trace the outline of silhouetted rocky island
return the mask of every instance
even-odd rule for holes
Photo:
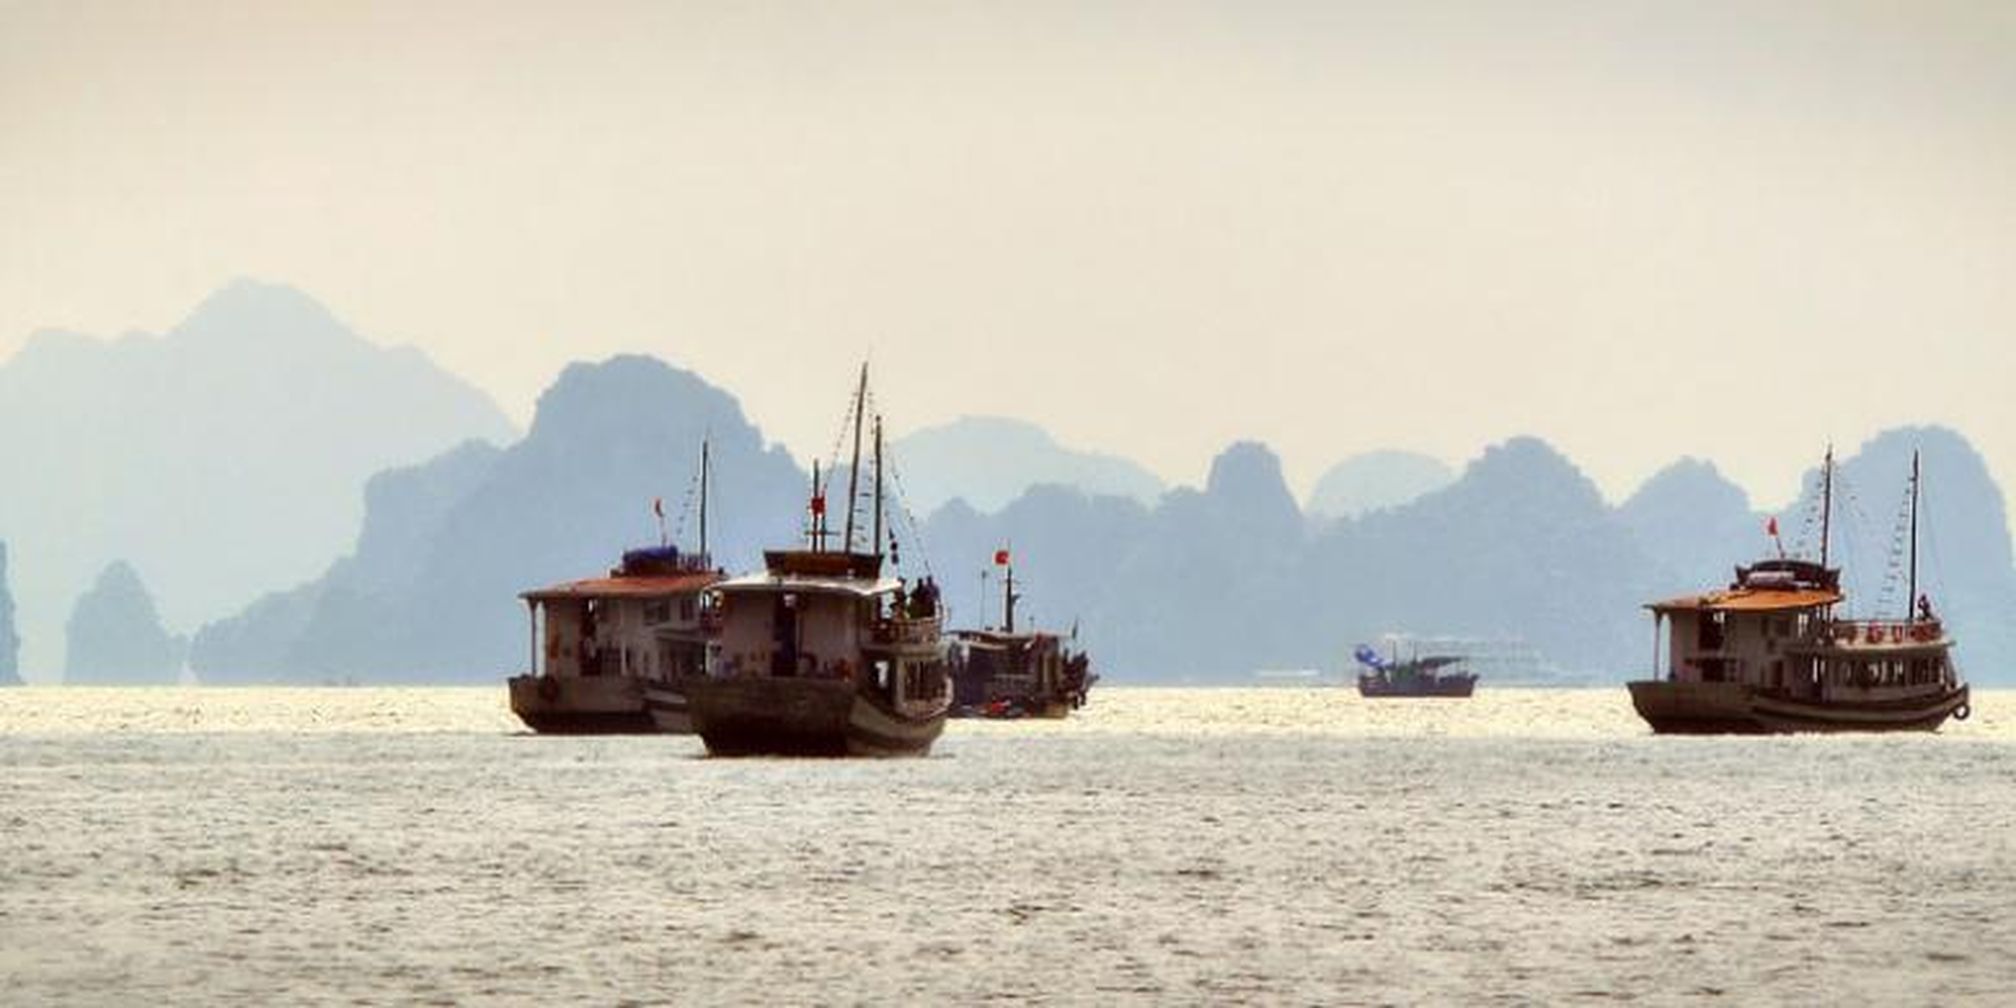
[[[153,599],[132,566],[119,560],[107,566],[90,589],[78,599],[67,624],[67,645],[64,681],[71,685],[115,685],[172,684],[178,681],[187,641],[164,630]]]

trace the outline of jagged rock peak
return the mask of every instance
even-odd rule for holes
[[[1724,476],[1712,462],[1690,456],[1676,460],[1646,480],[1622,507],[1627,511],[1676,506],[1711,508],[1722,510],[1748,511],[1750,503],[1744,490]]]
[[[1523,498],[1538,494],[1583,506],[1603,507],[1601,493],[1592,481],[1564,455],[1544,440],[1531,436],[1519,436],[1489,447],[1467,467],[1457,486],[1471,492],[1501,493]]]
[[[362,341],[323,304],[293,286],[239,277],[206,298],[175,329],[175,335],[201,341],[262,342],[283,338],[292,342]]]
[[[1252,441],[1240,441],[1229,446],[1213,460],[1206,483],[1205,497],[1242,519],[1267,524],[1300,523],[1300,510],[1285,481],[1278,456],[1264,444]]]
[[[641,419],[661,418],[688,420],[697,417],[714,427],[717,436],[731,435],[749,428],[739,405],[733,397],[694,374],[647,355],[623,354],[596,363],[571,363],[539,398],[528,443],[555,438],[570,439],[602,435],[633,436]]]
[[[149,683],[174,683],[178,678],[186,643],[163,629],[155,603],[136,570],[122,559],[111,563],[102,571],[93,586],[78,599],[68,623],[65,681],[72,684]]]

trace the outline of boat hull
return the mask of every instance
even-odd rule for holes
[[[1656,734],[1775,734],[1817,732],[1935,731],[1950,717],[1967,717],[1970,690],[1964,685],[1929,693],[1887,699],[1819,701],[1800,699],[1738,683],[1714,682],[1675,682],[1645,680],[1628,683],[1634,707]]]
[[[642,687],[637,680],[619,677],[560,677],[515,675],[508,682],[511,709],[531,730],[543,734],[651,734],[660,731],[645,705]]]
[[[649,715],[657,730],[663,733],[689,735],[695,733],[689,702],[683,689],[669,684],[654,683],[644,687],[644,700]]]
[[[1366,677],[1360,677],[1357,684],[1360,696],[1366,698],[1408,698],[1425,697],[1448,698],[1466,698],[1473,695],[1476,679],[1472,676],[1453,676],[1430,681],[1403,683],[1380,682]]]
[[[924,756],[942,731],[946,715],[942,708],[924,718],[903,715],[860,693],[851,681],[798,678],[689,679],[682,683],[694,731],[700,735],[710,754],[722,756]]]

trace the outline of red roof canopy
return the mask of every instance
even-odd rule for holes
[[[1761,589],[1739,588],[1671,599],[1647,604],[1646,608],[1659,612],[1693,611],[1768,612],[1817,608],[1841,602],[1843,596],[1839,592],[1821,589]]]
[[[528,601],[550,601],[568,599],[608,598],[650,598],[673,597],[697,593],[724,579],[723,575],[712,571],[671,575],[603,577],[566,582],[522,593],[520,597]]]

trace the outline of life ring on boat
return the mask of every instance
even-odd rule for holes
[[[1918,623],[1912,626],[1911,635],[1914,641],[1921,642],[1929,642],[1935,639],[1934,632],[1929,625]]]
[[[1893,625],[1890,629],[1890,638],[1893,643],[1902,643],[1904,639],[1904,627],[1900,625]]]
[[[556,680],[551,675],[538,677],[537,694],[546,701],[553,702],[559,698],[560,688]]]
[[[1967,721],[1971,715],[1971,705],[1964,703],[1955,708],[1952,717],[1957,721]]]
[[[1882,630],[1880,626],[1872,625],[1867,629],[1866,636],[1866,641],[1870,644],[1878,644],[1882,642]]]

